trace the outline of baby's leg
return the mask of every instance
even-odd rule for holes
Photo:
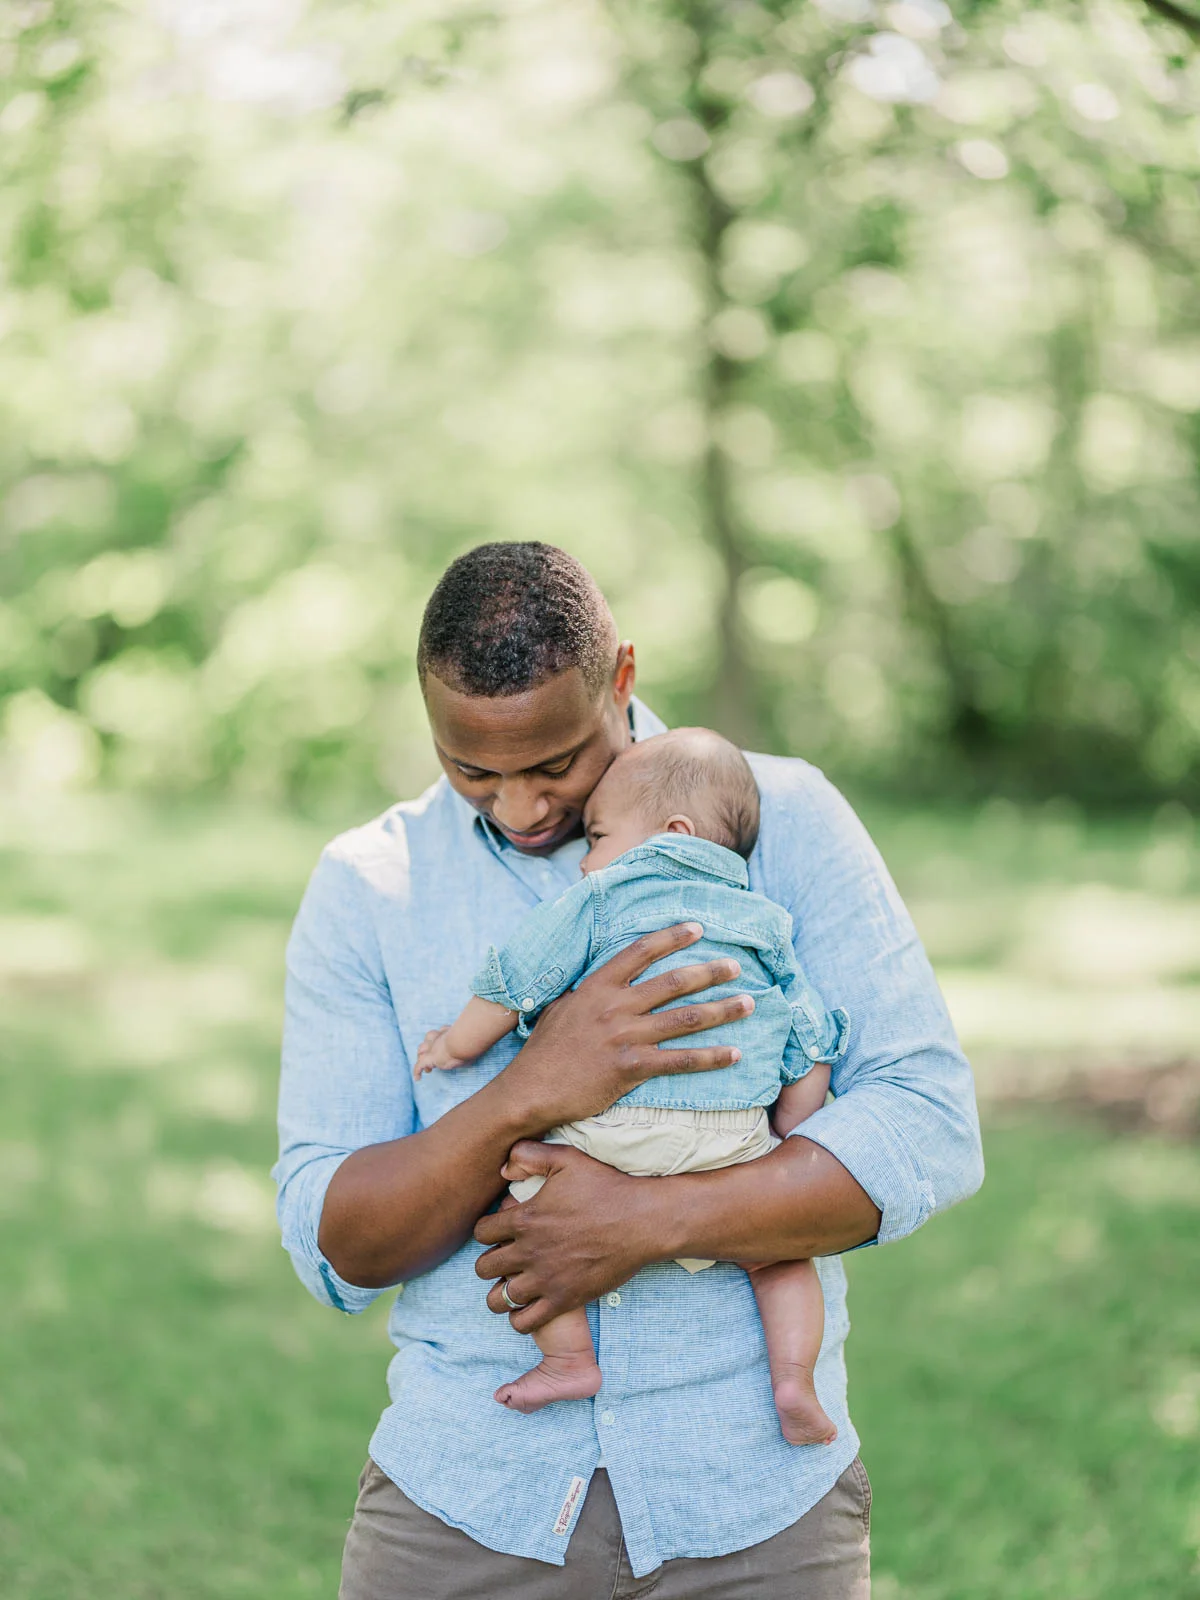
[[[761,1264],[743,1263],[751,1279],[765,1335],[775,1402],[785,1440],[796,1445],[833,1442],[838,1431],[819,1403],[814,1386],[814,1370],[823,1335],[824,1315],[823,1295],[815,1265],[808,1259]]]
[[[493,1396],[498,1402],[523,1413],[533,1412],[559,1400],[590,1398],[596,1394],[602,1384],[602,1375],[596,1359],[586,1311],[581,1307],[553,1319],[532,1336],[544,1357],[537,1366],[513,1382],[502,1385]]]

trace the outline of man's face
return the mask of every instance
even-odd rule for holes
[[[622,644],[613,680],[598,695],[589,691],[577,668],[560,673],[521,695],[493,698],[463,694],[429,672],[425,682],[425,701],[437,753],[451,786],[500,830],[520,851],[544,856],[580,832],[584,804],[612,760],[629,744],[628,707],[634,684],[633,648]]]

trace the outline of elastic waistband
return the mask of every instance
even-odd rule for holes
[[[766,1108],[760,1106],[735,1109],[707,1109],[677,1108],[619,1104],[587,1121],[608,1125],[649,1125],[672,1124],[701,1128],[717,1132],[742,1132],[752,1130],[768,1119]]]

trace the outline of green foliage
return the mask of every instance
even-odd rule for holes
[[[8,775],[32,786],[90,781],[331,799],[412,790],[430,770],[411,658],[422,601],[448,558],[481,538],[550,538],[589,562],[641,650],[646,691],[668,716],[717,721],[747,742],[805,754],[848,776],[919,790],[971,784],[1112,799],[1195,794],[1200,786],[1200,561],[1197,554],[1200,339],[1193,286],[1200,263],[1200,73],[1185,32],[1127,0],[1034,9],[1006,0],[946,11],[940,0],[505,4],[138,4],[24,0],[0,15],[0,238],[0,689]]]

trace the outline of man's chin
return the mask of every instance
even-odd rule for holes
[[[494,825],[512,845],[523,853],[531,855],[543,855],[551,853],[579,832],[579,818],[563,820],[545,830],[530,834],[516,834],[492,820]]]

